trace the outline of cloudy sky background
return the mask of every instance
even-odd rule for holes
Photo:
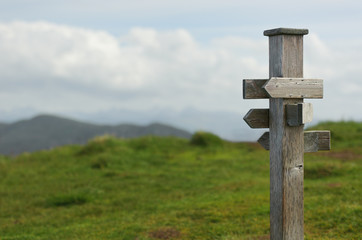
[[[53,114],[98,123],[114,123],[130,122],[145,124],[153,122],[162,122],[184,128],[190,131],[201,130],[212,131],[227,139],[236,140],[255,140],[261,131],[248,129],[242,118],[250,108],[268,107],[268,100],[242,100],[241,82],[243,78],[268,78],[268,38],[262,35],[264,30],[280,27],[307,28],[310,33],[304,37],[304,78],[324,78],[324,99],[310,101],[314,106],[314,123],[324,120],[362,120],[362,2],[345,0],[265,1],[203,0],[183,1],[149,0],[117,1],[83,0],[61,1],[39,0],[0,0],[0,121],[7,122],[31,117],[41,113]]]

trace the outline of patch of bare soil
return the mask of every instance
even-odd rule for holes
[[[176,230],[178,229],[170,228],[162,228],[153,231],[149,233],[149,237],[156,239],[164,239],[162,240],[176,239],[180,237],[181,235],[180,231]]]
[[[259,236],[255,238],[252,239],[254,240],[269,240],[270,239],[270,235],[262,235],[264,236]]]
[[[338,188],[342,186],[342,183],[330,183],[326,185],[330,188]]]
[[[324,152],[320,152],[317,154],[331,158],[341,159],[346,161],[353,160],[361,159],[362,157],[362,155],[354,152],[352,151],[343,151],[339,152],[335,151],[328,151]]]

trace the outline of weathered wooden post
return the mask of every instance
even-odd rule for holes
[[[298,29],[280,28],[265,31],[264,35],[269,37],[269,79],[249,80],[243,80],[243,99],[250,99],[269,98],[269,109],[251,109],[243,119],[253,128],[269,128],[270,132],[265,132],[258,141],[265,148],[270,150],[270,240],[299,240],[304,238],[303,189],[304,165],[304,152],[311,152],[330,149],[330,131],[317,131],[303,132],[304,124],[312,120],[312,104],[303,103],[303,98],[323,98],[323,79],[303,79],[303,35],[309,34],[307,29]]]

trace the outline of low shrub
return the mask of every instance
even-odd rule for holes
[[[88,196],[84,194],[78,193],[72,193],[68,194],[60,194],[52,197],[47,200],[47,205],[51,207],[71,206],[74,205],[81,205],[86,203],[90,200]]]
[[[191,145],[203,147],[211,147],[222,146],[223,144],[223,140],[219,137],[218,136],[211,133],[199,131],[193,134],[191,139],[190,142]]]
[[[113,149],[116,145],[117,147],[117,142],[115,138],[111,136],[107,135],[105,135],[103,136],[97,137],[91,140],[84,146],[83,146],[77,154],[78,155],[91,155],[96,153],[100,153]]]
[[[91,168],[96,169],[102,169],[108,166],[108,162],[107,162],[106,158],[101,156],[102,157],[99,157],[93,160],[91,164]]]

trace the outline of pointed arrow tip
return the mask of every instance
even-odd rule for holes
[[[268,128],[269,126],[269,109],[250,109],[247,114],[243,118],[246,123],[252,128]]]
[[[269,142],[270,144],[269,137],[269,132],[264,132],[264,133],[257,141],[264,149],[269,150],[270,148]]]

